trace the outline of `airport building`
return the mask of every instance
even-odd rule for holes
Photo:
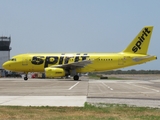
[[[0,76],[4,76],[5,74],[5,72],[2,66],[2,64],[6,61],[10,59],[10,52],[11,48],[10,45],[11,41],[11,37],[1,36],[0,39]]]

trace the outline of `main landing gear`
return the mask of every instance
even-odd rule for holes
[[[76,81],[79,80],[79,75],[76,71],[76,69],[73,69],[69,71],[69,73],[72,77],[73,75],[73,79]]]
[[[76,75],[72,78],[75,80],[79,80],[79,76],[77,75]]]

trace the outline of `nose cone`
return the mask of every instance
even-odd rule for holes
[[[7,70],[9,70],[10,66],[8,63],[9,62],[4,62],[6,63],[3,63],[2,67]]]

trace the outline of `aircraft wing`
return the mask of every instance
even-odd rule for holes
[[[65,64],[59,65],[55,65],[49,67],[55,68],[59,68],[70,69],[82,68],[89,64],[93,63],[92,62],[91,60],[84,60],[82,61],[76,62]]]
[[[152,56],[148,55],[149,56],[139,57],[134,57],[132,60],[136,62],[139,62],[143,60],[148,59],[155,57],[156,56]]]

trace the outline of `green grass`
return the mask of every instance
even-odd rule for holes
[[[2,119],[3,120],[160,120],[160,109],[156,108],[138,107],[130,107],[126,105],[110,104],[97,104],[93,105],[86,103],[85,102],[85,107],[51,107],[45,106],[47,107],[30,107],[10,106],[0,106],[0,120]]]
[[[96,74],[90,74],[87,76],[91,79],[100,79],[100,76]]]

